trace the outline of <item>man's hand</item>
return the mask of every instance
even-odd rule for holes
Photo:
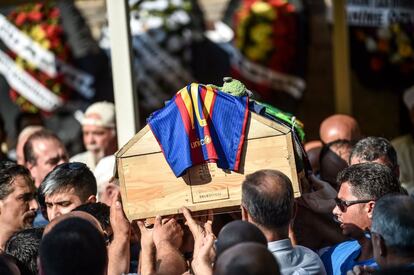
[[[110,221],[113,232],[113,239],[111,243],[108,247],[108,275],[114,275],[121,274],[129,272],[130,254],[130,224],[125,215],[123,210],[120,196],[119,191],[116,191],[113,198],[110,210]]]
[[[213,247],[214,245],[215,237],[213,234],[209,233],[203,238],[201,245],[198,249],[198,253],[193,257],[193,261],[191,262],[191,266],[195,275],[208,275],[213,273],[212,268],[212,264],[214,260],[215,255],[215,251]]]
[[[145,222],[142,220],[137,220],[136,223],[139,229],[140,233],[140,237],[141,247],[147,247],[149,248],[154,247],[153,234],[153,230],[148,228],[145,226]]]
[[[170,244],[178,250],[182,244],[183,236],[183,231],[180,225],[173,218],[169,219],[162,219],[158,215],[155,220],[153,232],[153,237],[154,243],[157,248],[162,245],[163,242],[166,242]]]
[[[353,269],[347,272],[347,275],[369,275],[373,274],[376,270],[374,267],[368,266],[364,266],[366,265],[361,266],[357,265],[358,266],[354,266]]]
[[[182,210],[188,226],[194,238],[194,245],[193,260],[191,264],[195,274],[212,274],[212,270],[211,265],[215,256],[215,252],[213,246],[215,238],[214,234],[212,232],[212,226],[213,214],[210,210],[207,217],[207,220],[203,221],[197,221],[191,216],[191,212],[187,208],[183,207]]]
[[[131,227],[129,222],[125,215],[125,214],[122,207],[121,199],[119,191],[115,191],[115,193],[112,199],[112,204],[110,210],[110,222],[114,236],[114,240],[116,238],[128,238],[129,240],[130,235],[130,231]]]
[[[152,274],[156,274],[155,267],[155,247],[153,239],[153,230],[145,227],[144,221],[136,221],[139,228],[141,237],[141,256],[139,262],[140,265],[138,274],[147,275]]]

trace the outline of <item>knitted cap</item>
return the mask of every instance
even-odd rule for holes
[[[115,128],[115,107],[113,103],[104,101],[102,102],[97,102],[88,107],[86,111],[82,120],[82,125],[92,125],[105,127],[110,128]]]

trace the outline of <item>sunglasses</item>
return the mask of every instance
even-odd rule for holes
[[[335,202],[339,209],[343,212],[345,212],[349,206],[356,205],[354,204],[366,203],[372,201],[374,201],[374,199],[372,199],[356,200],[350,201],[342,200],[338,198],[335,198]]]

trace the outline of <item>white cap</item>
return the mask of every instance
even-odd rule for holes
[[[81,122],[82,125],[92,125],[105,127],[110,128],[115,128],[115,107],[113,103],[104,101],[102,102],[97,102],[88,107]]]

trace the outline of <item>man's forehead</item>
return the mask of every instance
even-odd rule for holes
[[[112,129],[110,128],[109,128],[102,126],[96,125],[86,124],[82,126],[83,133],[84,132],[89,131],[108,131]]]
[[[57,140],[52,138],[49,138],[45,139],[36,139],[33,143],[34,150],[40,151],[44,151],[52,149],[52,148],[57,150],[58,149],[64,149],[63,145]]]
[[[19,175],[17,175],[13,180],[11,184],[12,188],[18,187],[16,188],[22,188],[35,189],[34,184],[32,179],[27,176]]]
[[[65,200],[66,201],[67,200],[76,199],[76,198],[80,199],[78,195],[75,193],[75,189],[73,187],[69,187],[63,189],[57,190],[51,194],[45,196],[45,201],[48,202],[57,202]]]
[[[352,187],[349,182],[350,181],[345,181],[347,182],[343,182],[340,186],[339,192],[338,193],[338,197],[341,198],[346,198],[350,199],[357,198],[353,195],[352,191]]]

